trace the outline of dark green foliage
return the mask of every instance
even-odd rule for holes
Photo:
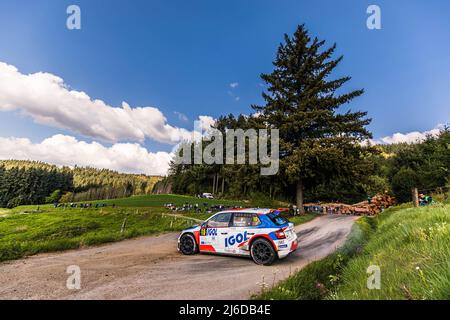
[[[33,204],[44,203],[49,195],[57,189],[65,191],[73,189],[73,181],[72,174],[65,170],[47,170],[40,168],[23,168],[13,167],[6,170],[2,165],[0,168],[0,207],[5,207],[10,208],[26,204]]]
[[[393,192],[400,202],[404,202],[411,201],[411,188],[416,187],[425,193],[434,191],[433,189],[447,185],[450,181],[450,132],[448,128],[444,128],[438,137],[429,137],[424,142],[408,145],[404,144],[385,147],[388,151],[395,152],[395,155],[387,160],[387,164],[389,168],[387,174],[392,186]]]
[[[20,205],[50,203],[61,201],[69,202],[74,201],[82,201],[104,199],[110,199],[135,195],[151,193],[154,184],[158,181],[161,177],[132,174],[125,174],[106,169],[84,168],[77,167],[73,168],[63,167],[62,168],[42,162],[34,161],[7,160],[0,162],[0,207],[12,208]]]
[[[417,173],[412,169],[407,167],[403,167],[392,177],[392,189],[395,196],[398,201],[402,203],[406,202],[411,201],[412,195],[412,188],[418,187],[419,181],[419,177]]]
[[[54,191],[47,197],[46,196],[45,202],[48,203],[55,203],[59,202],[60,199],[62,195],[62,191],[58,189]]]
[[[371,121],[365,112],[338,112],[339,108],[363,94],[363,89],[342,93],[341,87],[352,78],[346,76],[335,79],[330,79],[334,70],[342,60],[343,56],[333,59],[336,45],[323,49],[325,41],[310,37],[305,27],[301,24],[292,37],[285,35],[284,43],[279,46],[272,73],[260,76],[268,86],[263,95],[265,105],[252,107],[260,113],[258,120],[280,130],[280,139],[281,173],[286,181],[295,185],[297,207],[302,208],[304,199],[303,190],[312,188],[321,184],[327,184],[334,179],[346,178],[348,183],[360,180],[365,151],[360,142],[372,137],[366,127]]]

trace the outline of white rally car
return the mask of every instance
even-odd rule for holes
[[[178,239],[178,250],[185,255],[189,255],[201,252],[246,256],[251,256],[255,263],[262,265],[269,265],[273,263],[276,258],[284,258],[297,249],[298,245],[298,241],[293,224],[281,215],[282,210],[260,209],[234,209],[216,213],[200,225],[183,230]]]

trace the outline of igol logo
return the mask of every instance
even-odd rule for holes
[[[201,236],[217,236],[217,229],[215,228],[211,228],[207,229],[201,229]]]
[[[236,244],[239,244],[247,240],[248,240],[247,233],[247,231],[243,232],[245,233],[240,233],[236,235],[231,236],[225,239],[225,247],[232,246]]]

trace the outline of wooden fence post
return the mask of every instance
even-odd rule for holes
[[[413,188],[412,191],[412,195],[413,203],[414,207],[419,207],[419,199],[418,190],[417,188]]]

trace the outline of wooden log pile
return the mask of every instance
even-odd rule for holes
[[[395,205],[396,202],[394,198],[387,194],[377,194],[371,199],[371,203],[364,201],[356,204],[350,205],[342,203],[335,203],[305,204],[306,211],[313,212],[317,212],[321,211],[321,213],[326,214],[337,214],[360,215],[367,215],[371,216],[379,214],[383,210]]]
[[[384,209],[386,209],[396,204],[395,198],[386,193],[382,194],[381,193],[375,195],[372,199],[370,205],[368,201],[364,201],[353,205],[355,209],[355,214],[377,215]]]

